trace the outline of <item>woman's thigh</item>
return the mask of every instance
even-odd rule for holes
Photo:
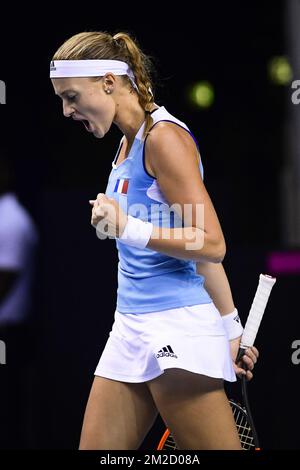
[[[151,395],[147,386],[145,383],[126,383],[96,376],[93,383],[86,408],[82,430],[80,444],[80,449],[137,449],[142,442],[145,436],[153,424],[157,415],[157,411]]]
[[[171,368],[166,370],[163,374],[147,383],[157,408],[166,424],[172,433],[179,449],[241,449],[240,443],[230,406],[223,387],[223,380],[189,372],[182,369]]]

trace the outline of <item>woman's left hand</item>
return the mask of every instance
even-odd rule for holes
[[[236,359],[239,349],[241,337],[235,339],[230,341],[230,345],[231,355],[233,362],[234,369],[237,376],[241,377],[242,375],[246,375],[246,380],[251,380],[253,377],[253,372],[252,372],[257,361],[259,356],[259,352],[256,347],[253,346],[246,349],[244,354],[238,364],[235,363]],[[246,367],[246,372],[243,368],[243,363]]]
[[[119,204],[112,198],[108,198],[105,194],[99,193],[96,200],[90,200],[89,203],[93,206],[91,219],[91,223],[102,236],[98,237],[100,238],[107,238],[102,235],[115,238],[121,236],[124,230],[127,223],[128,218],[124,211],[120,208]]]

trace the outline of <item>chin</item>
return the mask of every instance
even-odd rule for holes
[[[102,139],[105,135],[107,133],[102,130],[96,129],[94,132],[94,136],[99,139]]]

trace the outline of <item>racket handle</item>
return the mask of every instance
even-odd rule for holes
[[[245,349],[253,345],[264,313],[269,297],[272,288],[277,279],[268,275],[260,274],[259,278],[259,282],[247,320],[241,340],[241,348]]]
[[[277,279],[268,275],[260,274],[259,278],[259,282],[250,310],[241,339],[240,346],[236,360],[236,364],[240,361],[245,352],[247,348],[253,346],[265,309],[273,286]]]
[[[241,359],[245,353],[245,352],[247,348],[245,347],[240,347],[237,355],[235,363],[237,364]],[[244,366],[244,365],[247,366],[244,363],[243,368]]]

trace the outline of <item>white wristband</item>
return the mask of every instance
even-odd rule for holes
[[[244,330],[239,316],[236,308],[235,309],[232,313],[222,316],[223,324],[227,334],[229,340],[235,339],[241,336]]]
[[[127,245],[132,246],[139,248],[145,248],[148,243],[152,233],[153,228],[153,224],[149,222],[145,222],[137,218],[128,215],[128,220],[124,230],[120,238],[118,238],[119,241]]]

